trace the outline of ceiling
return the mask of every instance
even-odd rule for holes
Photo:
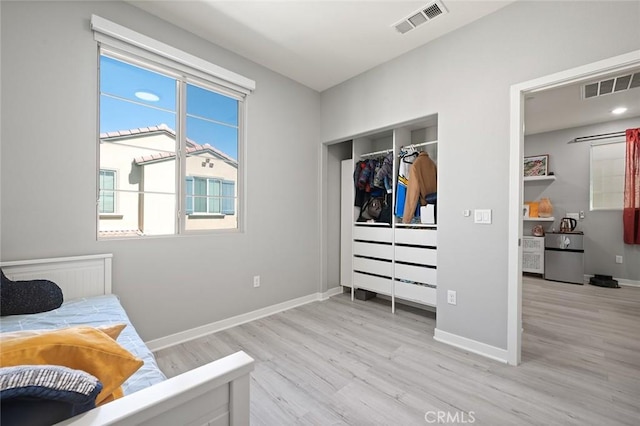
[[[516,0],[483,1],[439,0],[446,12],[404,34],[395,31],[395,24],[436,1],[366,0],[337,1],[333,0],[227,1],[208,0],[168,1],[128,0],[133,5],[214,43],[320,92],[340,83],[498,10]],[[525,98],[525,123],[526,135],[598,123],[640,115],[640,88],[583,101],[581,93],[584,82],[531,94]],[[619,116],[611,115],[611,109],[624,104],[630,110]]]
[[[640,87],[586,99],[583,99],[583,85],[591,83],[640,72],[640,67],[610,73],[591,79],[561,87],[535,93],[525,96],[525,131],[527,135],[611,121],[640,116]],[[627,107],[627,112],[616,116],[610,112],[618,107]]]
[[[203,0],[181,1],[157,1],[131,0],[129,3],[253,61],[318,91],[325,90],[493,12],[513,2],[515,0],[481,1],[441,0],[446,12],[404,34],[397,32],[393,25],[434,1],[369,1],[365,0],[339,1],[322,0],[310,1],[223,1]]]

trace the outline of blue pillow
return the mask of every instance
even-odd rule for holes
[[[20,366],[0,368],[0,416],[3,426],[22,425],[38,426],[52,425],[94,408],[97,395],[102,389],[102,384],[97,378],[83,371],[55,365],[25,365]]]
[[[31,314],[49,311],[60,307],[63,302],[63,296],[62,291],[58,285],[51,281],[45,280],[17,281],[13,281],[7,278],[0,269],[1,280],[0,283],[0,316],[16,315],[21,314]]]

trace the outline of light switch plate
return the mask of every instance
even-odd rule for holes
[[[491,224],[492,222],[492,210],[490,209],[478,209],[474,210],[474,223],[481,224]]]

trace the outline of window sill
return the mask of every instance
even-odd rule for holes
[[[123,219],[123,215],[121,214],[110,213],[106,214],[99,214],[99,219],[114,220],[118,220]]]

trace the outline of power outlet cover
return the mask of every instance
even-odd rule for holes
[[[457,296],[456,291],[450,290],[448,290],[447,293],[447,300],[448,304],[455,305],[457,304]]]

